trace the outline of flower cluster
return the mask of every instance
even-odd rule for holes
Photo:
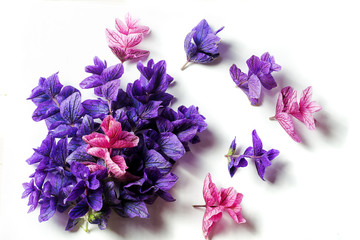
[[[254,55],[247,60],[246,62],[249,69],[247,74],[243,72],[234,64],[230,67],[230,74],[232,79],[239,88],[242,89],[249,99],[252,105],[256,105],[258,104],[261,92],[261,84],[265,89],[270,90],[277,86],[276,82],[271,73],[275,71],[281,71],[281,66],[275,63],[275,59],[267,51],[260,58]]]
[[[312,86],[307,87],[302,93],[298,104],[297,99],[297,92],[289,86],[284,88],[283,88],[279,94],[276,106],[276,112],[275,116],[270,118],[277,120],[287,133],[291,136],[293,140],[297,142],[301,142],[301,139],[295,131],[294,125],[291,116],[295,117],[300,121],[304,123],[308,129],[312,130],[316,129],[315,123],[316,121],[313,116],[313,113],[320,111],[322,108],[319,104],[311,100],[312,96]]]
[[[232,178],[236,171],[240,167],[245,167],[249,164],[246,158],[254,159],[255,164],[258,174],[262,180],[266,180],[264,178],[265,173],[265,169],[271,165],[271,161],[279,155],[279,151],[275,149],[271,149],[268,151],[264,150],[263,147],[262,142],[257,133],[256,130],[253,130],[252,135],[253,146],[246,149],[243,154],[239,155],[235,155],[236,149],[236,137],[232,142],[229,149],[228,153],[226,156],[229,162],[228,167],[229,172]]]
[[[80,91],[72,86],[62,86],[57,73],[47,78],[40,78],[39,85],[33,89],[30,98],[37,107],[33,114],[33,120],[38,121],[44,120],[49,131],[46,137],[26,162],[36,165],[36,170],[30,177],[30,183],[23,183],[24,189],[23,198],[29,197],[29,211],[33,211],[40,205],[40,222],[49,220],[57,211],[62,212],[69,210],[69,220],[65,230],[71,229],[83,218],[86,223],[98,224],[100,229],[105,229],[112,210],[123,217],[148,218],[147,204],[151,204],[159,197],[167,201],[176,201],[169,192],[179,178],[171,172],[173,165],[189,150],[189,143],[199,143],[198,133],[206,129],[207,125],[195,106],[180,106],[176,111],[169,106],[174,96],[166,92],[173,78],[166,73],[166,61],[155,63],[150,59],[146,66],[139,62],[137,66],[140,73],[140,78],[127,85],[126,91],[120,88],[120,79],[125,71],[121,63],[108,67],[106,62],[94,57],[94,65],[85,67],[85,71],[92,74],[80,83],[81,88],[94,88],[94,93],[100,98],[82,101]]]
[[[200,63],[207,63],[211,62],[219,56],[218,44],[219,44],[221,40],[216,34],[221,31],[224,27],[221,28],[214,33],[204,18],[197,26],[193,28],[191,32],[187,34],[184,43],[184,47],[186,54],[187,58],[187,62],[185,64],[181,69],[184,70],[186,66],[189,62]]]
[[[222,217],[222,212],[226,211],[235,222],[239,224],[246,222],[241,213],[242,208],[240,205],[242,201],[243,196],[241,193],[237,193],[233,187],[225,188],[227,189],[221,188],[219,191],[216,186],[212,181],[210,173],[208,173],[204,181],[203,192],[203,196],[205,201],[205,205],[193,205],[193,207],[207,207],[204,214],[202,227],[205,238],[208,239],[211,231],[215,225]]]
[[[138,24],[139,20],[131,17],[129,13],[125,17],[125,23],[118,19],[115,20],[115,27],[117,31],[106,29],[106,36],[108,43],[109,48],[111,49],[114,54],[118,57],[121,62],[126,62],[124,61],[131,60],[141,58],[149,55],[149,51],[145,50],[136,49],[135,46],[137,46],[150,31],[149,27]]]

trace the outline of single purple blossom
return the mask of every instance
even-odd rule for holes
[[[189,62],[200,63],[208,63],[214,60],[220,55],[219,51],[218,46],[221,40],[216,34],[221,31],[225,27],[223,27],[218,30],[214,32],[212,30],[204,18],[195,28],[193,28],[191,32],[187,34],[184,42],[184,46],[186,53],[187,57],[187,61],[185,65],[180,69],[184,70],[186,66]]]

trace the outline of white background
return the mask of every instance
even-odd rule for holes
[[[192,204],[203,204],[202,187],[204,176],[210,171],[218,187],[233,187],[244,195],[242,206],[246,224],[236,225],[226,213],[214,229],[211,239],[296,239],[355,239],[359,237],[359,158],[357,136],[360,132],[358,124],[359,100],[359,22],[359,7],[356,1],[241,1],[212,0],[184,1],[104,1],[2,1],[0,8],[1,37],[0,42],[0,110],[0,169],[1,173],[0,198],[0,239],[107,239],[203,239],[201,227],[204,210],[192,208]],[[196,104],[207,119],[208,129],[200,135],[202,142],[191,147],[192,151],[180,159],[174,170],[180,179],[170,193],[178,200],[172,204],[159,199],[149,209],[151,219],[123,219],[112,214],[107,231],[101,231],[93,224],[89,235],[80,229],[76,232],[64,232],[67,215],[56,214],[49,222],[38,223],[39,210],[27,215],[27,199],[21,199],[22,184],[35,169],[25,163],[47,134],[45,124],[32,122],[31,116],[36,106],[26,99],[41,77],[46,77],[58,71],[61,83],[76,86],[88,75],[83,69],[96,55],[113,65],[119,62],[106,45],[105,28],[114,29],[114,18],[123,18],[128,11],[151,29],[151,34],[138,46],[151,52],[149,58],[167,61],[168,72],[175,80],[169,91],[177,97],[173,106]],[[323,106],[323,110],[315,115],[318,121],[317,131],[309,131],[302,124],[295,125],[304,142],[300,144],[293,141],[277,123],[268,119],[274,115],[276,99],[281,88],[290,85],[300,92],[309,85],[313,86],[313,99]],[[227,70],[234,63],[247,72],[245,61],[253,54],[259,56],[266,51],[270,52],[282,67],[281,72],[273,74],[279,86],[271,91],[263,90],[262,106],[252,107],[241,90],[235,87]],[[258,177],[253,162],[230,178],[224,156],[232,140],[236,135],[242,151],[251,144],[251,132],[256,129],[266,149],[276,148],[281,152],[268,169],[265,182]],[[222,39],[219,59],[208,65],[191,64],[183,71],[179,70],[186,60],[183,44],[186,34],[204,17],[214,30],[226,26],[219,34]],[[137,79],[139,75],[135,63],[126,62],[121,87]],[[82,90],[83,97],[95,98],[90,90]]]

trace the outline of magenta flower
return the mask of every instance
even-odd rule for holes
[[[121,124],[115,120],[112,116],[108,115],[102,122],[101,127],[105,134],[94,132],[89,135],[83,136],[84,141],[89,144],[87,148],[87,153],[105,160],[108,171],[110,175],[118,179],[122,179],[126,172],[127,167],[125,160],[122,156],[118,155],[112,156],[112,149],[119,148],[131,148],[137,146],[139,141],[139,138],[130,132],[122,131]],[[95,166],[91,166],[91,168],[100,168]]]
[[[314,101],[311,101],[312,95],[312,88],[313,87],[309,86],[302,92],[299,103],[298,111],[291,114],[305,124],[307,128],[311,130],[315,130],[316,129],[315,124],[315,120],[313,116],[313,113],[320,111],[322,108],[319,104]]]
[[[276,108],[276,112],[275,116],[270,118],[277,120],[287,133],[291,136],[293,140],[300,143],[301,139],[295,131],[294,124],[292,120],[291,115],[295,117],[306,125],[308,129],[312,130],[316,130],[315,124],[315,120],[312,114],[321,110],[321,106],[317,103],[315,101],[311,101],[312,93],[312,87],[310,86],[308,87],[302,92],[299,103],[297,103],[297,92],[289,86],[282,89],[278,97]]]
[[[125,17],[125,23],[118,19],[116,19],[115,24],[116,30],[106,29],[106,36],[108,43],[109,47],[115,55],[119,58],[122,63],[128,60],[136,59],[147,56],[149,53],[149,51],[133,48],[141,42],[146,35],[150,33],[149,27],[138,24],[139,20],[137,19],[133,19],[128,13]]]
[[[221,187],[220,192],[212,181],[210,173],[208,173],[204,181],[203,192],[203,196],[205,201],[205,205],[194,205],[194,207],[206,207],[205,214],[204,214],[202,227],[205,238],[207,239],[209,238],[209,234],[215,225],[222,217],[222,212],[226,210],[232,219],[237,223],[245,223],[246,221],[242,216],[241,212],[242,208],[240,204],[244,195],[235,191],[233,187],[227,188],[225,189]]]

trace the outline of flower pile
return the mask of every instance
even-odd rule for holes
[[[181,106],[175,111],[169,105],[174,97],[166,92],[173,79],[166,71],[166,62],[149,60],[146,66],[140,61],[137,65],[140,75],[139,79],[127,85],[126,91],[120,88],[120,80],[125,70],[121,63],[108,67],[106,62],[94,57],[94,64],[84,69],[91,75],[80,83],[81,88],[93,88],[98,99],[90,99],[82,101],[80,91],[74,87],[61,85],[57,72],[47,78],[40,78],[38,86],[33,89],[30,98],[37,107],[32,116],[34,121],[44,120],[48,129],[48,134],[39,147],[34,150],[34,154],[27,160],[28,164],[35,165],[37,170],[30,176],[30,182],[23,184],[25,190],[22,197],[29,197],[29,213],[40,205],[39,222],[48,221],[57,211],[62,212],[69,210],[69,219],[65,230],[70,230],[82,220],[88,223],[97,224],[100,229],[105,229],[112,211],[124,217],[132,217],[149,218],[147,205],[152,204],[158,197],[170,202],[175,200],[169,192],[179,178],[171,170],[175,163],[190,149],[189,144],[199,143],[200,139],[197,134],[207,128],[204,117],[199,114],[197,106]]]

